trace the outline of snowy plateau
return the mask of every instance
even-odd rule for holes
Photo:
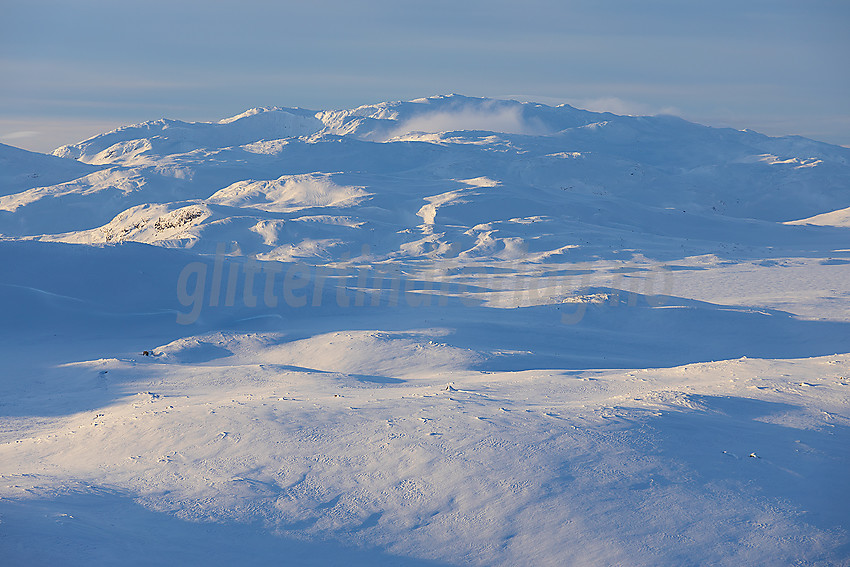
[[[0,565],[510,565],[523,566],[850,565],[850,149],[806,139],[703,126],[672,116],[622,116],[557,106],[449,95],[330,111],[260,107],[218,122],[191,123],[165,119],[124,127],[43,155],[0,144]]]

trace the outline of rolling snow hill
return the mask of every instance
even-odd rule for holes
[[[0,558],[11,564],[122,564],[465,565],[683,565],[850,565],[850,442],[850,231],[850,149],[796,137],[771,138],[748,130],[710,128],[670,116],[621,116],[558,106],[448,95],[341,110],[258,108],[217,122],[191,123],[165,119],[120,128],[42,156],[0,144],[0,308],[0,345]]]

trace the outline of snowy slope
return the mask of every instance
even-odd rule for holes
[[[99,229],[118,217],[129,218],[140,205],[188,201],[239,207],[259,225],[289,226],[287,239],[297,247],[301,240],[310,255],[359,246],[362,237],[339,235],[336,221],[303,225],[299,217],[346,217],[345,223],[369,228],[371,246],[381,244],[383,257],[416,256],[433,251],[440,256],[530,253],[529,259],[555,255],[566,245],[582,246],[577,234],[602,231],[630,241],[633,234],[701,241],[705,234],[736,234],[746,228],[737,219],[792,221],[848,206],[846,189],[850,173],[850,150],[797,138],[769,138],[755,133],[708,128],[670,117],[625,117],[536,104],[474,99],[454,95],[403,103],[387,103],[345,111],[315,112],[298,109],[257,109],[218,123],[181,123],[163,120],[117,130],[54,152],[110,168],[66,183],[14,192],[0,199],[1,216],[0,233],[18,238]],[[247,254],[296,254],[300,252],[253,245],[255,229],[229,235]],[[337,186],[359,188],[357,195],[331,197],[310,180],[321,178]],[[774,228],[780,239],[795,239],[800,230]],[[77,214],[54,218],[49,211],[73,209]],[[138,235],[129,238],[152,243],[162,239]],[[481,177],[491,180],[483,185],[464,181]]]
[[[55,157],[25,150],[0,143],[0,196],[15,194],[35,187],[50,186],[72,180],[93,172],[100,168],[90,166],[74,161],[59,159]]]
[[[801,225],[814,225],[825,226],[850,227],[850,207],[824,213],[807,218],[789,222],[788,224]]]
[[[323,125],[311,113],[294,109],[282,109],[274,107],[251,109],[239,115],[213,123],[187,123],[176,120],[163,119],[121,128],[73,145],[60,147],[52,153],[56,156],[75,159],[88,163],[123,164],[144,163],[144,156],[188,153],[200,149],[210,149],[237,146],[263,139],[278,139],[315,133]]]
[[[258,108],[216,123],[156,120],[115,130],[42,156],[0,145],[0,313],[0,563],[16,564],[373,565],[850,565],[850,442],[850,231],[850,150],[797,137],[771,138],[754,132],[710,128],[668,116],[632,117],[536,104],[448,95],[341,110]]]

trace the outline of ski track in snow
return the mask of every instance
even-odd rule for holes
[[[412,565],[850,565],[850,307],[850,150],[797,137],[772,138],[749,131],[709,128],[671,117],[626,117],[559,107],[449,95],[335,111],[261,107],[213,124],[158,120],[115,130],[46,155],[0,146],[0,308],[3,314],[0,378],[0,564],[175,564]]]

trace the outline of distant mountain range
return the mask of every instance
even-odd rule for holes
[[[54,151],[52,157],[0,145],[0,233],[5,237],[94,244],[133,241],[210,253],[219,242],[231,243],[234,251],[261,259],[320,263],[364,255],[373,260],[473,260],[484,257],[537,262],[571,261],[598,258],[708,253],[724,248],[807,247],[844,236],[850,204],[850,149],[798,137],[773,138],[755,132],[706,127],[671,116],[621,116],[558,106],[450,95],[364,106],[349,110],[317,111],[294,108],[257,108],[219,122],[190,123],[165,119],[124,127]]]

